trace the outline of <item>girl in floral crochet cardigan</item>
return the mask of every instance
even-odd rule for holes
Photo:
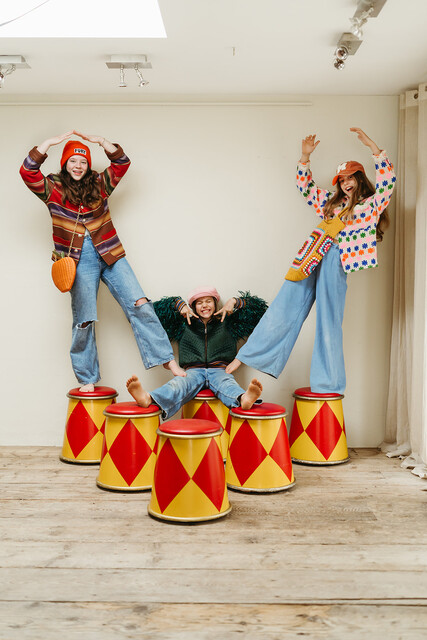
[[[302,155],[297,167],[297,187],[307,202],[324,222],[341,217],[344,226],[333,239],[329,237],[323,245],[322,252],[315,257],[305,273],[300,272],[296,278],[286,279],[281,289],[248,341],[239,351],[236,358],[225,370],[230,373],[236,370],[242,362],[277,378],[286,364],[304,321],[316,300],[316,333],[310,373],[310,389],[316,393],[343,393],[346,381],[343,352],[342,325],[347,284],[347,273],[377,267],[377,242],[381,241],[388,219],[386,212],[395,183],[393,166],[384,151],[359,128],[353,127],[351,131],[356,133],[359,140],[372,151],[376,173],[376,183],[375,188],[367,178],[363,166],[356,161],[345,162],[338,167],[332,182],[337,187],[335,192],[318,188],[313,180],[309,164],[311,155],[319,143],[315,135],[309,135],[302,140]],[[297,259],[307,247],[307,242],[298,254]]]

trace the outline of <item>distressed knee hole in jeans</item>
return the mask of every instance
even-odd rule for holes
[[[78,324],[75,326],[79,329],[85,329],[91,325],[92,325],[94,321],[85,321],[85,322]]]
[[[139,299],[134,303],[135,308],[143,305],[147,303],[148,301],[148,299],[144,297]]]

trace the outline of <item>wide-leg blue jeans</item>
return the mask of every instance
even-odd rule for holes
[[[310,311],[316,300],[316,327],[314,347],[311,362],[310,385],[313,392],[322,393],[332,392],[343,393],[346,382],[343,349],[342,325],[347,285],[347,276],[342,268],[338,246],[334,244],[314,272],[306,279],[296,282],[285,280],[278,294],[245,344],[239,351],[236,357],[243,363],[277,378],[284,369],[302,326]]]
[[[162,410],[162,416],[165,419],[174,414],[187,402],[194,398],[201,389],[206,388],[211,389],[218,399],[226,406],[230,408],[240,406],[240,396],[245,393],[244,389],[238,385],[233,375],[226,373],[224,369],[220,368],[191,368],[186,370],[187,376],[185,377],[176,376],[165,384],[150,393],[153,400]]]
[[[75,281],[70,293],[73,318],[71,351],[70,352],[73,370],[80,384],[97,383],[100,378],[99,363],[95,335],[95,322],[97,318],[97,297],[100,280],[104,282],[123,310],[132,328],[145,368],[149,368],[168,362],[174,358],[172,347],[167,336],[154,311],[153,305],[150,301],[135,307],[136,301],[146,296],[126,259],[122,258],[111,265],[107,265],[95,248],[90,237],[85,236],[81,256],[78,264]]]

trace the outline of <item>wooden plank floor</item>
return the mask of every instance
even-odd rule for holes
[[[1,448],[0,577],[0,640],[119,640],[131,638],[158,640],[286,639],[295,638],[425,639],[427,635],[427,501],[426,482],[401,469],[398,460],[389,459],[374,449],[352,450],[350,463],[331,467],[294,466],[296,486],[286,492],[260,495],[229,492],[234,511],[224,519],[197,525],[176,525],[157,521],[147,516],[148,493],[124,494],[102,491],[95,485],[98,467],[61,464],[58,458],[59,449],[51,447]]]

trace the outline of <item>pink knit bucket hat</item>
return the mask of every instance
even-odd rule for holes
[[[205,286],[201,286],[192,290],[188,295],[188,302],[190,305],[196,300],[202,297],[210,296],[218,301],[220,297],[218,292],[215,287]]]

